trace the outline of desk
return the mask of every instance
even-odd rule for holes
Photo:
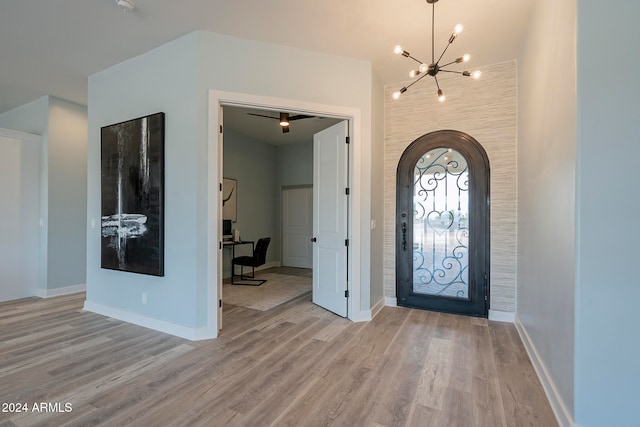
[[[231,247],[232,251],[232,258],[235,258],[235,247],[241,245],[250,244],[252,247],[250,256],[253,256],[255,242],[253,241],[223,241],[223,247]]]

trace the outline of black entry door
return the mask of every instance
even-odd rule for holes
[[[405,151],[399,163],[397,178],[396,245],[396,285],[397,303],[401,306],[477,316],[487,317],[489,306],[489,162],[485,151],[477,141],[468,135],[457,131],[445,130],[427,134],[414,141]]]

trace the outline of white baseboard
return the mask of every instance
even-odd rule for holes
[[[217,331],[209,328],[191,328],[138,314],[94,303],[89,301],[85,301],[84,306],[84,310],[99,314],[129,323],[135,324],[141,326],[161,332],[193,341],[217,338]]]
[[[354,322],[366,322],[372,320],[371,314],[371,310],[362,310],[353,314],[349,319]]]
[[[560,427],[579,427],[574,422],[567,408],[558,392],[556,387],[536,349],[535,346],[518,316],[516,314],[514,323],[534,368],[541,383]]]
[[[86,284],[78,284],[80,285],[75,285],[58,288],[46,289],[37,288],[36,292],[36,296],[43,298],[48,298],[65,295],[77,293],[86,291]]]
[[[371,309],[371,318],[373,319],[382,309],[386,304],[386,301],[384,297],[383,297],[379,299],[377,303],[375,303]]]
[[[397,307],[397,298],[393,297],[385,297],[384,302],[385,300],[385,305],[388,306]]]
[[[356,313],[349,319],[354,322],[360,322],[371,321],[378,313],[384,306],[384,298],[382,298],[369,310],[363,310]]]
[[[496,310],[489,310],[489,317],[488,315],[489,320],[502,322],[513,323],[515,322],[515,313],[513,312],[508,312]]]

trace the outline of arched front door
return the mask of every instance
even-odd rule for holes
[[[396,286],[397,304],[401,306],[477,316],[487,317],[489,306],[489,162],[485,151],[477,141],[465,133],[451,130],[443,130],[427,134],[414,141],[404,152],[399,162],[397,175],[396,234]]]

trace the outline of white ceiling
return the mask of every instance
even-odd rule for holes
[[[385,84],[407,80],[407,73],[411,66],[409,61],[391,52],[398,42],[415,56],[427,60],[430,56],[430,6],[423,0],[324,0],[320,1],[260,0],[134,0],[137,7],[133,12],[122,12],[112,0],[26,0],[14,1],[0,1],[0,113],[48,94],[86,105],[88,76],[118,63],[147,51],[194,30],[203,30],[372,61],[374,69]],[[454,24],[464,22],[465,29],[448,54],[452,59],[468,51],[473,57],[469,68],[517,58],[519,49],[533,0],[441,0],[436,5],[436,52],[443,48]]]
[[[88,76],[159,46],[194,30],[203,30],[371,61],[374,69],[384,84],[406,81],[413,62],[393,54],[393,47],[399,43],[415,57],[428,61],[431,55],[431,6],[424,0],[332,0],[314,1],[268,0],[133,0],[137,8],[132,12],[121,11],[114,0],[29,0],[11,1],[0,1],[0,114],[45,95],[51,95],[86,105]],[[441,0],[436,5],[436,56],[441,52],[455,24],[462,22],[466,27],[444,58],[453,59],[467,52],[473,54],[469,69],[517,58],[533,0]],[[334,122],[329,119],[311,119],[292,122],[291,133],[283,135],[275,121],[246,115],[242,109],[230,109],[225,115],[225,125],[274,144],[298,142]]]

